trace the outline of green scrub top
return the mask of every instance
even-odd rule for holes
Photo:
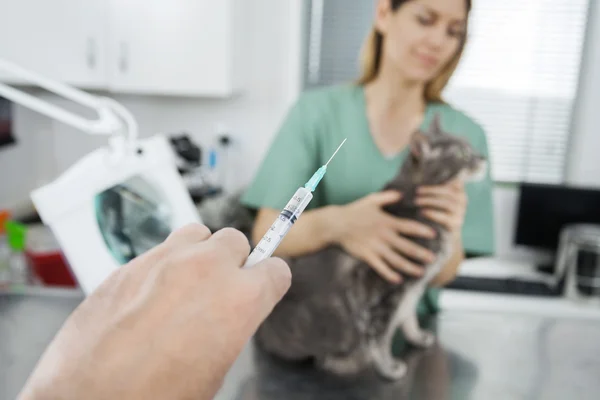
[[[255,177],[242,198],[242,203],[252,209],[265,208],[282,209],[295,191],[307,181],[317,169],[325,163],[343,140],[348,139],[329,166],[326,174],[314,193],[314,197],[307,210],[329,205],[343,205],[380,190],[398,171],[408,152],[407,148],[392,157],[385,157],[377,147],[370,132],[366,111],[364,89],[361,85],[347,84],[308,90],[303,93],[289,111]],[[492,185],[489,167],[485,180],[467,184],[468,207],[462,232],[465,252],[480,255],[494,253]],[[427,129],[435,113],[440,113],[442,129],[463,137],[485,156],[489,157],[486,137],[481,127],[465,114],[444,103],[428,103],[421,129]],[[431,288],[426,291],[419,305],[419,316],[437,312],[439,289]]]

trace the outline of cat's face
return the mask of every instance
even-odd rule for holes
[[[438,115],[436,115],[428,132],[419,132],[413,136],[411,144],[411,156],[413,164],[423,176],[423,181],[441,184],[456,179],[466,182],[480,180],[485,177],[487,164],[485,158],[481,155],[464,139],[442,131]]]

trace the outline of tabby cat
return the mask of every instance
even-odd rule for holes
[[[455,179],[470,181],[481,179],[485,173],[486,161],[464,139],[442,131],[439,115],[435,115],[428,132],[417,131],[411,139],[409,156],[393,179],[385,186],[384,190],[396,190],[403,194],[401,200],[386,207],[386,211],[399,217],[416,220],[432,227],[438,233],[434,239],[411,238],[416,242],[436,254],[436,261],[424,267],[425,273],[419,278],[404,276],[401,285],[389,283],[363,262],[351,256],[339,247],[330,247],[304,256],[286,259],[292,271],[293,280],[291,288],[258,330],[255,339],[258,345],[267,352],[287,360],[314,360],[319,367],[339,375],[355,374],[373,366],[382,377],[393,380],[401,378],[406,373],[406,364],[392,355],[392,339],[397,329],[401,329],[407,341],[417,346],[428,347],[435,342],[434,334],[420,329],[416,313],[417,305],[427,286],[449,259],[452,244],[447,229],[425,218],[414,203],[416,187],[427,185],[440,185]]]

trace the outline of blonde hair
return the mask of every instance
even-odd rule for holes
[[[375,79],[378,75],[383,54],[383,45],[384,37],[374,26],[366,39],[361,52],[361,75],[357,82],[361,86],[369,83]],[[456,69],[462,56],[466,41],[466,31],[457,52],[444,68],[440,72],[440,73],[425,85],[424,95],[426,102],[445,102],[442,98],[442,92]],[[396,10],[404,1],[400,1],[395,3]],[[467,15],[470,10],[470,1],[467,0]]]

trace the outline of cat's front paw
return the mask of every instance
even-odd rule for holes
[[[395,359],[390,359],[384,364],[377,364],[376,369],[380,376],[381,376],[385,379],[394,381],[398,380],[402,378],[406,375],[407,371],[407,365],[403,361]]]

